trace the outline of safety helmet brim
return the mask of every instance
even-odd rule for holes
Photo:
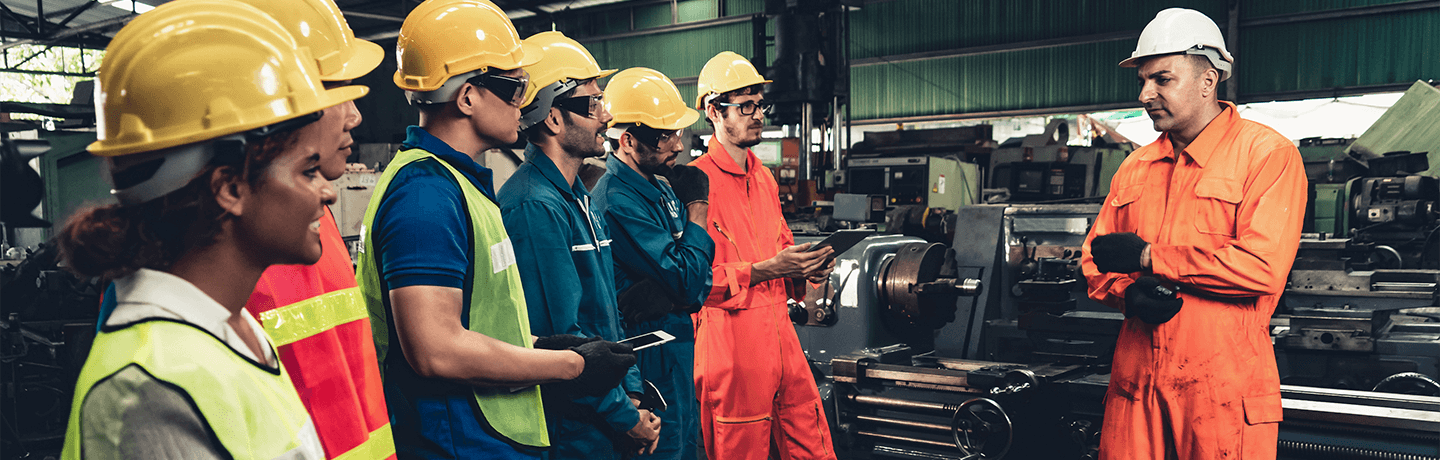
[[[363,76],[376,69],[383,60],[385,52],[381,46],[366,40],[356,39],[353,45],[353,55],[350,60],[342,64],[338,70],[328,75],[321,75],[322,81],[340,81],[353,80]]]
[[[153,139],[143,143],[136,143],[127,139],[115,139],[97,140],[87,146],[87,151],[96,156],[109,157],[164,149],[218,138],[266,126],[313,113],[313,111],[295,111],[284,116],[255,122],[238,124],[222,129],[191,132],[166,138]],[[350,85],[321,91],[320,96],[322,103],[318,104],[321,110],[360,98],[368,93],[369,88],[362,85]]]

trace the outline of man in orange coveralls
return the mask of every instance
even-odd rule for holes
[[[786,309],[787,278],[800,277],[822,282],[834,267],[830,247],[807,253],[810,244],[796,245],[780,210],[776,181],[748,147],[758,144],[768,105],[762,98],[764,80],[748,60],[728,50],[712,58],[699,74],[696,104],[716,130],[706,154],[691,163],[706,173],[710,181],[707,231],[715,243],[712,290],[700,311],[695,314],[695,381],[706,454],[710,459],[834,459],[833,445],[817,388]]]
[[[1194,10],[1166,9],[1143,30],[1136,52],[1120,66],[1137,68],[1142,87],[1139,98],[1161,138],[1129,155],[1113,179],[1109,194],[1085,244],[1082,263],[1091,298],[1124,311],[1126,319],[1115,350],[1100,445],[1101,459],[1275,459],[1281,410],[1278,373],[1268,327],[1296,254],[1308,187],[1299,153],[1290,141],[1269,127],[1240,118],[1233,103],[1216,100],[1217,84],[1229,77],[1232,61],[1219,30],[1209,18]]]

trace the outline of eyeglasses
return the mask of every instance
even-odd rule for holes
[[[598,112],[603,101],[603,93],[598,93],[593,95],[579,96],[561,99],[556,100],[553,104],[554,107],[569,111],[578,115],[589,118],[594,118]]]
[[[679,129],[674,131],[663,131],[657,138],[656,146],[662,145],[666,145],[679,140],[681,132]]]
[[[758,102],[752,101],[748,101],[744,103],[733,103],[714,101],[713,104],[722,107],[738,107],[741,115],[748,116],[753,116],[757,108],[761,110],[765,116],[770,116],[773,112],[774,105],[768,102],[762,101]]]
[[[501,99],[513,106],[518,106],[522,103],[525,90],[528,86],[529,74],[518,78],[486,73],[470,78],[467,82],[474,86],[485,88]]]

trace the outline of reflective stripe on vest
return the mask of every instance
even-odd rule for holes
[[[132,364],[137,364],[155,378],[180,388],[188,395],[224,449],[234,458],[272,459],[302,448],[300,434],[313,431],[309,417],[283,367],[274,372],[244,358],[217,338],[195,326],[168,320],[150,320],[97,336],[78,380],[69,420],[62,459],[82,459],[80,426],[82,404],[95,384]]]
[[[365,442],[346,452],[334,457],[333,460],[385,459],[397,454],[390,423],[388,423],[370,433],[369,439]]]
[[[386,367],[389,344],[388,315],[383,302],[379,268],[377,264],[372,230],[378,208],[394,176],[408,164],[419,161],[435,161],[452,175],[462,192],[474,242],[470,252],[472,282],[470,291],[468,325],[470,330],[516,346],[532,348],[529,320],[519,273],[498,206],[481,192],[461,172],[423,149],[400,151],[388,166],[376,185],[366,212],[361,230],[363,251],[357,261],[357,280],[368,309],[378,359],[383,375]],[[550,443],[538,385],[513,392],[506,388],[474,388],[474,397],[488,424],[499,434],[517,444],[535,447],[548,447]]]
[[[260,316],[265,330],[274,341],[274,346],[279,347],[293,343],[341,325],[368,317],[359,287],[353,287],[330,292],[282,307],[263,312]]]

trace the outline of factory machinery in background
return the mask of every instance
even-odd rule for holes
[[[1125,149],[1068,147],[1067,159],[1037,157],[1058,149],[1055,143],[1035,144],[1007,160],[1006,143],[981,157],[970,140],[944,145],[936,140],[963,138],[953,131],[888,133],[885,142],[857,146],[844,173],[854,194],[836,194],[833,219],[882,226],[891,234],[871,237],[838,257],[835,272],[825,284],[809,286],[792,308],[792,318],[821,387],[841,459],[1096,459],[1112,352],[1124,318],[1119,312],[1089,300],[1078,265],[1081,247],[1100,205],[1067,203],[1102,197]],[[1422,83],[1361,138],[1353,141],[1307,140],[1301,146],[1313,190],[1306,231],[1289,284],[1270,328],[1281,375],[1284,413],[1278,446],[1281,459],[1440,459],[1440,240],[1440,188],[1434,177],[1440,157],[1420,151],[1439,144],[1435,133],[1405,127],[1437,115],[1413,112],[1440,108],[1440,92]],[[937,183],[942,173],[982,179],[989,197],[1010,193],[1009,203],[981,204],[952,195],[976,193],[978,183],[941,193]],[[1051,178],[1039,182],[1061,196],[1018,193],[1017,171],[1035,171]],[[799,241],[815,241],[821,236],[796,236]]]

